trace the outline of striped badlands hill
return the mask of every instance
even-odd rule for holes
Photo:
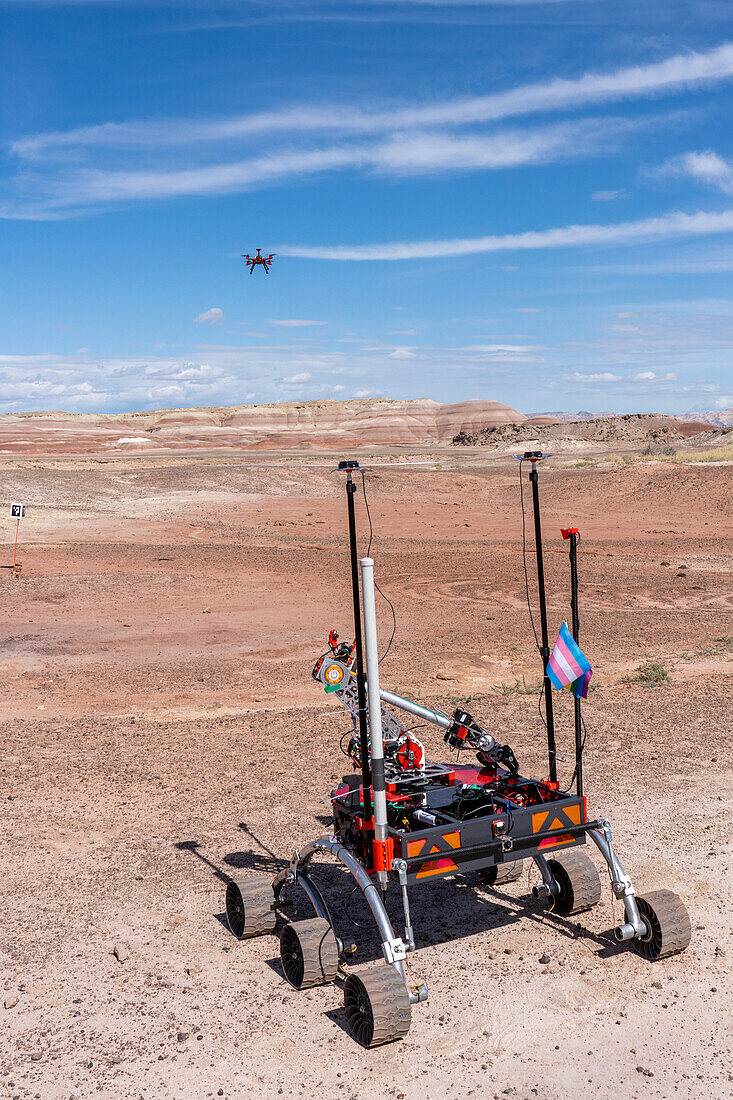
[[[48,412],[0,415],[0,454],[74,454],[151,451],[160,452],[210,448],[271,449],[294,447],[332,450],[342,447],[450,442],[459,432],[472,433],[494,426],[525,423],[526,416],[495,401],[472,400],[454,404],[441,404],[425,399],[397,401],[383,399],[347,401],[328,400],[211,408],[179,409],[113,415]]]

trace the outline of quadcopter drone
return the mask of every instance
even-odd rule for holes
[[[245,263],[250,269],[250,274],[253,274],[255,266],[259,265],[263,266],[265,273],[269,275],[269,268],[271,265],[275,254],[271,254],[266,257],[261,255],[261,249],[257,248],[255,257],[250,257],[247,253],[243,257]]]

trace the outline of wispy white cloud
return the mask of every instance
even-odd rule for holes
[[[241,160],[182,168],[142,169],[131,167],[116,169],[47,165],[45,173],[37,170],[32,186],[33,196],[24,198],[17,208],[6,207],[4,216],[27,216],[35,209],[38,217],[103,204],[195,195],[224,194],[327,172],[354,170],[392,176],[409,176],[461,171],[506,169],[526,165],[535,165],[595,155],[611,155],[620,142],[636,131],[663,124],[659,118],[646,117],[629,119],[605,117],[523,129],[459,135],[442,132],[397,132],[376,143],[347,142],[319,149],[273,151]],[[30,186],[23,174],[19,181],[25,197]]]
[[[219,326],[224,322],[225,316],[224,311],[218,307],[213,307],[198,315],[194,319],[196,323],[203,323],[215,326]]]
[[[312,375],[307,372],[303,372],[284,378],[282,381],[288,385],[299,385],[308,382],[312,379]]]
[[[353,261],[390,261],[469,255],[504,251],[561,248],[600,245],[616,245],[670,238],[733,232],[733,210],[714,213],[700,212],[689,214],[676,212],[656,217],[605,225],[601,224],[574,225],[543,230],[483,237],[347,246],[279,246],[279,253],[286,255],[314,259]]]
[[[607,383],[611,384],[620,383],[659,383],[676,381],[678,375],[673,372],[659,374],[652,371],[643,371],[633,375],[623,375],[607,371],[591,373],[574,372],[572,376],[573,380],[585,383]]]
[[[410,347],[397,347],[388,354],[388,358],[395,360],[407,360],[415,358],[415,353]]]
[[[627,193],[624,189],[619,189],[617,190],[598,190],[591,195],[591,200],[598,202],[611,202],[626,197]]]
[[[322,326],[327,324],[327,322],[317,320],[305,319],[273,319],[268,321],[269,324],[286,328],[295,327],[303,327]]]
[[[188,119],[127,121],[26,136],[15,141],[11,149],[22,158],[35,158],[59,149],[94,147],[142,148],[158,149],[163,145],[184,145],[271,134],[279,132],[300,134],[330,131],[341,133],[389,133],[422,127],[470,125],[540,112],[544,113],[633,98],[648,97],[698,87],[707,87],[733,78],[733,43],[726,43],[707,51],[681,53],[660,61],[603,72],[590,72],[577,77],[559,77],[481,96],[448,100],[426,105],[398,107],[370,111],[342,105],[295,107],[204,122]]]
[[[733,195],[733,162],[727,161],[713,151],[699,151],[686,153],[667,162],[660,170],[660,174],[673,174],[687,176],[721,191],[726,194]]]

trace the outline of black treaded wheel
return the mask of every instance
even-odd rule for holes
[[[243,939],[273,932],[276,924],[276,915],[274,911],[274,896],[271,880],[265,876],[254,876],[230,880],[226,890],[226,912],[229,928],[235,937]]]
[[[593,862],[584,852],[570,851],[556,858],[548,860],[548,865],[560,888],[560,893],[554,896],[553,912],[566,916],[590,909],[600,901],[602,889],[599,873]]]
[[[524,861],[521,859],[513,861],[509,861],[479,870],[478,874],[481,885],[486,887],[490,887],[510,883],[516,881],[521,877],[524,867]]]
[[[339,960],[338,944],[332,928],[328,921],[322,918],[317,917],[284,924],[280,938],[280,952],[284,973],[289,983],[298,990],[333,982],[337,976]]]
[[[408,993],[403,977],[390,965],[383,964],[378,966],[349,974],[344,985],[344,1005],[350,1032],[363,1047],[371,1048],[403,1038],[409,1030],[411,1022],[411,1007]]]
[[[691,937],[691,924],[688,912],[680,898],[670,890],[658,890],[636,898],[641,918],[647,926],[647,936],[631,940],[633,949],[646,959],[652,961],[670,956],[685,950],[689,944]]]

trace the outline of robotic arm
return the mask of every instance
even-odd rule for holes
[[[444,741],[452,748],[458,749],[470,747],[477,751],[478,760],[485,765],[500,764],[506,767],[511,773],[516,774],[519,766],[512,750],[508,745],[499,745],[497,741],[481,727],[469,713],[460,709],[456,709],[444,736]]]

